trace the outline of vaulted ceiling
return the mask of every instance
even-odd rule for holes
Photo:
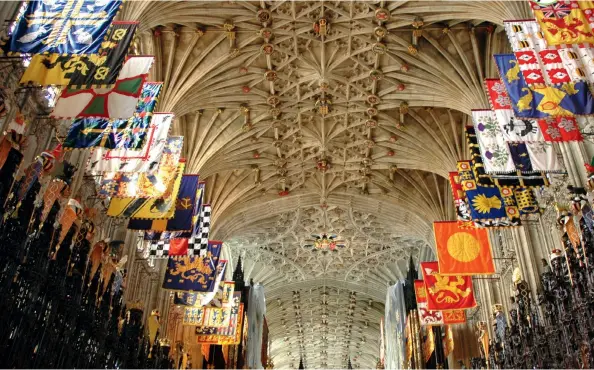
[[[374,367],[386,285],[404,276],[410,256],[416,261],[431,255],[433,220],[453,218],[447,174],[466,153],[463,132],[471,109],[488,107],[482,84],[483,78],[495,76],[491,54],[506,50],[507,41],[500,29],[503,19],[521,19],[531,17],[525,1],[368,1],[155,2],[135,1],[127,3],[119,18],[141,21],[140,52],[157,56],[151,79],[166,82],[159,109],[177,114],[173,132],[184,135],[188,172],[199,173],[207,183],[207,197],[213,206],[213,238],[225,240],[232,253],[244,256],[246,274],[266,287],[272,354],[276,367],[296,367],[302,356],[309,367],[344,367],[349,356],[358,367]],[[334,234],[345,246],[329,252],[310,247],[312,235]]]

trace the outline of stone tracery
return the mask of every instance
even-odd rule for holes
[[[491,53],[506,42],[492,28],[464,22],[489,15],[495,21],[527,15],[527,6],[503,1],[485,11],[485,4],[447,4],[448,12],[439,12],[415,1],[398,3],[295,2],[223,3],[204,17],[203,3],[166,3],[158,8],[150,3],[134,3],[125,10],[127,16],[138,18],[147,30],[140,39],[143,52],[158,54],[154,77],[165,81],[168,86],[160,108],[175,111],[179,118],[174,131],[186,137],[185,153],[192,171],[206,178],[209,197],[214,206],[214,236],[228,241],[233,252],[245,256],[247,271],[273,291],[280,284],[334,279],[378,286],[401,277],[409,256],[427,255],[432,242],[430,222],[450,215],[447,173],[465,153],[462,129],[471,108],[486,104],[481,80],[492,72]],[[349,242],[345,250],[321,259],[301,247],[304,239],[324,228],[323,209],[332,221],[325,225]]]

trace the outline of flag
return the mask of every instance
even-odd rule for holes
[[[169,197],[170,184],[175,180],[177,166],[181,159],[180,157],[183,146],[183,137],[171,137],[167,139],[167,143],[156,170],[151,171],[144,173],[124,173],[112,172],[104,174],[99,186],[99,197],[133,197],[144,198],[165,197]]]
[[[530,74],[523,70],[523,69],[532,58],[535,64],[532,64],[533,68],[540,69],[546,84],[560,84],[575,81],[582,81],[587,79],[586,71],[581,60],[578,46],[569,45],[554,47],[549,46],[543,37],[537,22],[533,20],[516,20],[512,21],[505,21],[504,26],[513,51],[520,64],[520,67],[527,82],[530,83]]]
[[[123,22],[113,22],[106,36],[106,41],[101,42],[101,49],[95,54],[82,55],[60,54],[34,54],[20,81],[21,84],[29,84],[45,86],[52,85],[63,86],[72,85],[80,87],[99,86],[105,86],[114,84],[121,69],[139,22]]]
[[[174,217],[168,220],[152,220],[130,219],[127,228],[131,230],[175,231],[187,231],[192,229],[192,218],[196,201],[196,197],[199,191],[198,184],[199,186],[198,175],[183,174],[180,187],[176,203]]]
[[[129,119],[133,116],[151,66],[154,60],[153,56],[134,56],[128,58],[124,64],[113,87],[109,88],[87,88],[81,89],[70,86],[63,90],[54,107],[50,117],[55,118],[71,118],[75,117],[88,118],[123,119]]]
[[[537,1],[530,1],[532,10],[548,45],[580,44],[589,43],[594,43],[594,37],[588,19],[579,5],[579,2],[574,0],[563,0],[541,6]]]
[[[231,316],[233,312],[238,312],[241,301],[241,292],[237,292],[233,294],[233,299],[228,303],[220,307],[212,307],[208,306],[196,307],[185,307],[182,322],[183,325],[190,326],[196,326],[195,333],[204,335],[215,334],[219,328],[220,329],[228,328],[231,323]]]
[[[423,326],[439,325],[443,324],[443,314],[440,310],[432,311],[428,310],[427,305],[427,294],[425,289],[425,285],[423,280],[414,280],[414,286],[417,305],[417,312],[418,310],[420,324]]]
[[[243,323],[244,319],[244,304],[239,302],[239,308],[236,310],[232,310],[230,317],[228,327],[207,329],[199,327],[196,327],[195,332],[198,343],[205,344],[232,345],[236,345],[241,343]]]
[[[538,123],[543,134],[544,140],[551,142],[578,141],[583,141],[583,137],[579,129],[580,125],[577,122],[583,122],[587,119],[584,117],[548,117],[543,119],[539,119]],[[585,126],[586,122],[582,125]]]
[[[458,161],[458,171],[462,185],[467,197],[471,215],[474,221],[483,221],[487,222],[502,221],[510,221],[519,223],[519,214],[511,188],[499,188],[495,186],[483,186],[477,185],[471,170],[469,161]]]
[[[111,217],[137,218],[144,219],[169,219],[174,216],[175,204],[185,166],[185,162],[180,162],[175,173],[175,180],[171,182],[166,192],[169,196],[162,198],[139,198],[135,197],[119,198],[112,198],[107,211],[107,215]]]
[[[457,172],[449,172],[449,178],[453,196],[454,204],[456,211],[458,225],[462,228],[467,227],[473,227],[474,225],[470,212],[470,209],[467,200],[466,195],[460,182],[460,178]]]
[[[475,129],[477,139],[482,155],[486,173],[502,173],[514,171],[514,164],[508,147],[504,139],[496,117],[494,112],[490,110],[472,110],[472,117]]]
[[[151,83],[143,84],[143,90],[139,100],[137,101],[134,116],[123,120],[109,120],[101,118],[84,118],[74,120],[69,130],[64,143],[64,148],[80,148],[101,147],[111,149],[128,149],[137,150],[142,148],[147,138],[152,115],[158,100],[162,87],[162,83]]]
[[[421,262],[421,268],[426,289],[427,295],[428,310],[439,310],[446,311],[472,308],[476,306],[472,285],[472,280],[470,276],[447,276],[439,274],[438,262]]]
[[[466,319],[464,310],[440,311],[439,310],[433,311],[428,310],[427,305],[427,294],[425,284],[423,280],[414,280],[414,286],[418,312],[421,325],[426,326],[446,324],[455,324],[464,323]]]
[[[490,175],[486,173],[483,163],[480,150],[475,133],[474,127],[470,126],[466,126],[466,137],[471,156],[470,169],[477,184],[484,186],[517,187],[538,187],[545,186],[549,184],[546,174],[539,172],[527,174],[520,173],[499,175],[494,174]]]
[[[144,144],[140,150],[133,150],[124,148],[116,149],[106,149],[98,147],[93,150],[88,161],[88,173],[97,174],[104,172],[147,172],[151,170],[156,170],[166,145],[169,131],[174,115],[170,113],[156,113],[152,116],[148,130],[147,138]]]
[[[99,1],[88,0],[52,1],[32,0],[27,3],[24,14],[18,21],[9,40],[3,46],[4,53],[12,52],[34,54],[50,53],[65,54],[92,54],[98,51],[111,23],[121,6],[122,0]]]
[[[521,141],[519,142],[506,140],[503,129],[497,122],[496,114],[490,110],[473,110],[472,115],[475,129],[474,130],[483,161],[484,169],[487,174],[512,174],[516,172],[527,174],[538,172],[559,172],[563,170],[560,164],[557,160],[557,155],[553,146],[544,142],[527,142]],[[523,120],[532,127],[538,127],[536,120],[532,124],[528,122],[529,120]],[[514,139],[519,139],[515,133],[512,138],[509,134],[508,137]],[[534,159],[538,161],[536,165],[532,164],[533,155]],[[527,147],[529,146],[536,149],[531,151]],[[503,126],[509,128],[505,123]]]
[[[439,266],[439,273],[442,275],[490,275],[495,273],[495,269],[491,252],[491,247],[488,235],[487,230],[483,228],[471,228],[459,229],[457,222],[433,222],[437,255]]]
[[[215,273],[222,247],[222,242],[214,241],[209,243],[208,249],[205,256],[191,256],[169,257],[163,284],[163,289],[197,292],[207,292],[212,289],[216,277]]]
[[[519,118],[545,118],[551,116],[556,117],[582,115],[592,115],[594,111],[594,100],[585,81],[566,83],[559,87],[546,85],[530,87],[522,76],[517,60],[513,54],[499,54],[494,56],[500,75],[512,104],[515,116]]]
[[[531,188],[539,177],[529,178],[518,178],[514,179],[510,178],[492,179],[489,177],[483,177],[480,181],[476,180],[476,175],[480,169],[474,161],[462,161],[458,162],[458,173],[460,178],[465,180],[460,180],[460,183],[464,182],[466,186],[462,189],[472,188],[478,185],[499,188],[508,206],[508,214],[509,220],[489,220],[483,221],[472,219],[477,226],[514,226],[519,225],[519,219],[515,216],[516,212],[515,206],[521,215],[540,213],[540,209],[533,192]],[[512,199],[512,192],[515,199]]]

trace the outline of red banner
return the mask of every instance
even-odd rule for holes
[[[421,262],[421,268],[427,294],[427,308],[430,310],[439,310],[446,311],[466,309],[475,307],[476,303],[472,287],[472,280],[470,276],[447,276],[439,274],[439,269],[438,262]]]

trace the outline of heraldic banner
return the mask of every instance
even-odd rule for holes
[[[106,37],[107,41],[102,41],[101,48],[97,54],[80,55],[60,54],[39,54],[33,55],[30,63],[19,83],[46,86],[52,85],[63,86],[73,85],[79,87],[104,86],[115,84],[118,75],[123,65],[131,43],[134,37],[138,22],[113,22]]]
[[[448,276],[439,274],[439,269],[438,262],[421,262],[421,268],[427,294],[427,308],[430,310],[437,310],[448,311],[472,308],[476,306],[472,284],[472,278],[469,276]]]
[[[2,46],[4,53],[22,53],[37,54],[46,53],[69,54],[92,54],[98,51],[111,23],[121,6],[122,0],[98,1],[90,0],[48,1],[40,0],[33,0],[28,2],[24,15],[19,19],[9,41]]]
[[[414,283],[415,293],[420,322],[422,326],[448,324],[459,324],[465,322],[465,310],[439,311],[432,311],[427,309],[427,294],[424,280],[415,280]]]
[[[216,276],[217,267],[222,247],[222,242],[213,242],[209,244],[208,251],[205,256],[182,256],[169,258],[163,284],[163,289],[197,292],[209,292],[214,288]]]
[[[490,275],[495,273],[495,269],[491,252],[491,248],[487,230],[483,228],[460,228],[457,222],[443,221],[445,222],[434,222],[434,231],[439,267],[439,273],[442,275]]]

